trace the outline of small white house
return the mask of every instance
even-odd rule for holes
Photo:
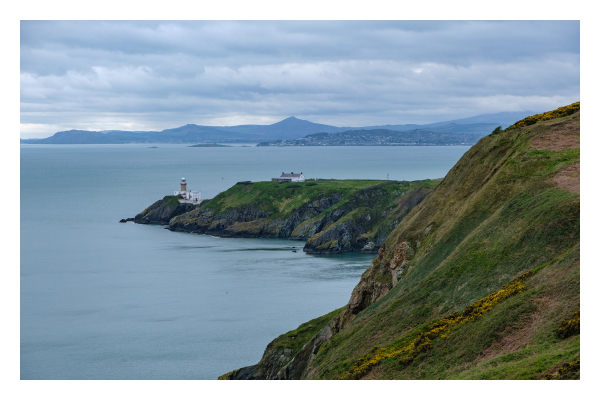
[[[277,178],[272,178],[272,181],[285,182],[304,182],[305,178],[302,172],[298,174],[296,174],[292,172],[289,174],[282,172],[281,176]]]
[[[183,198],[179,199],[179,203],[184,203],[199,204],[201,201],[201,192],[197,191],[187,191],[187,184],[185,178],[182,178],[180,185],[182,189],[178,191],[174,191],[175,196],[179,195]]]

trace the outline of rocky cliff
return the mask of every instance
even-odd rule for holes
[[[258,365],[223,375],[223,379],[338,379],[578,379],[580,351],[579,324],[580,291],[579,258],[580,223],[579,166],[580,162],[579,139],[580,113],[577,104],[532,117],[523,123],[484,137],[464,155],[432,193],[408,212],[386,238],[377,255],[351,294],[348,304],[333,315],[321,317],[330,320],[293,354],[287,354],[266,373],[259,366],[269,363],[274,352],[267,352]]]
[[[191,211],[174,217],[169,221],[169,230],[206,234],[224,237],[244,237],[289,238],[293,240],[307,240],[304,251],[311,254],[330,254],[357,251],[372,253],[376,252],[387,236],[412,208],[421,202],[440,180],[430,180],[410,182],[384,181],[331,181],[280,184],[276,182],[242,182]]]
[[[178,202],[178,197],[174,196],[166,196],[161,200],[157,201],[137,215],[132,219],[135,223],[144,224],[153,224],[168,225],[171,219],[177,216],[191,211],[195,209],[196,205],[185,203],[183,204]]]

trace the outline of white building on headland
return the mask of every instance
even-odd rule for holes
[[[299,174],[294,174],[292,171],[289,175],[283,171],[281,176],[277,178],[272,178],[272,181],[285,182],[304,182],[305,178],[302,172]]]
[[[181,190],[177,191],[173,191],[175,196],[179,195],[183,198],[179,199],[179,203],[184,203],[199,204],[201,201],[201,192],[197,191],[187,191],[187,184],[185,178],[182,178],[181,183]]]

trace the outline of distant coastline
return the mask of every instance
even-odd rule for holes
[[[374,129],[372,130],[354,130],[331,134],[319,133],[306,136],[300,139],[292,140],[280,140],[276,141],[260,143],[256,146],[263,147],[309,146],[447,146],[474,145],[481,137],[480,135],[465,133],[451,133],[435,132],[427,130],[396,131],[385,129]]]

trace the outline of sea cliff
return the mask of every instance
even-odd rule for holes
[[[580,145],[580,121],[579,102],[567,107],[530,117],[503,131],[499,129],[482,139],[466,153],[432,192],[410,209],[386,236],[370,266],[354,289],[347,306],[307,323],[273,341],[258,364],[227,373],[218,379],[579,379],[580,339],[579,333],[580,281],[580,197],[579,193]],[[355,208],[355,219],[364,223],[360,208]],[[326,234],[326,229],[312,234],[313,241]],[[346,222],[343,217],[337,220],[339,225]],[[305,330],[305,336],[294,333]],[[349,225],[346,231],[354,235]]]

